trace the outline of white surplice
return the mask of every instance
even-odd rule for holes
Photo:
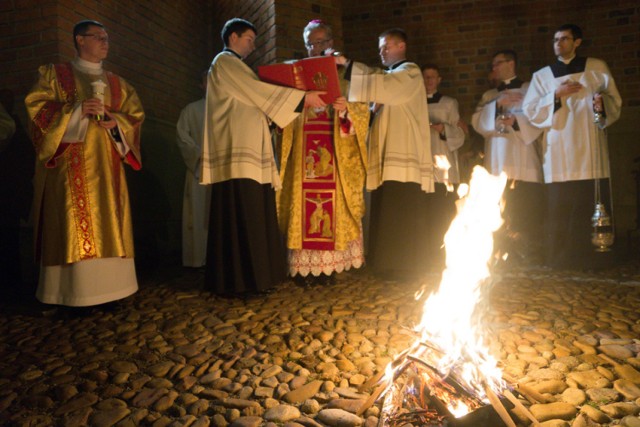
[[[210,203],[210,186],[199,185],[200,169],[204,126],[205,98],[186,105],[181,113],[176,127],[177,133],[177,143],[186,167],[182,215],[182,262],[184,266],[193,267],[202,267],[206,261],[206,251]]]
[[[538,138],[542,130],[531,124],[521,108],[511,112],[517,120],[518,130],[508,127],[508,133],[501,134],[496,131],[497,99],[500,93],[497,89],[492,89],[484,93],[472,117],[472,127],[485,138],[485,149],[484,166],[491,174],[496,175],[505,172],[508,178],[528,182],[542,182],[542,172]],[[524,95],[527,90],[529,84],[525,82],[520,89]]]
[[[547,183],[610,177],[608,148],[604,129],[619,119],[622,101],[612,76],[605,62],[595,58],[587,58],[585,71],[555,78],[549,65],[534,73],[532,80],[523,102],[524,113],[533,125],[543,130],[543,163],[544,179]],[[566,79],[582,83],[583,87],[579,92],[561,99],[561,107],[554,112],[554,92]],[[594,123],[593,96],[597,93],[602,93],[606,119],[601,128]]]
[[[428,104],[428,110],[430,123],[444,125],[443,137],[434,129],[430,129],[431,151],[435,162],[436,156],[445,156],[450,166],[448,170],[435,167],[435,174],[436,182],[456,184],[460,183],[460,179],[457,150],[463,146],[465,138],[464,131],[457,125],[460,119],[458,103],[456,99],[448,96],[441,96],[440,100]]]
[[[233,52],[226,50],[217,55],[212,62],[208,76],[206,101],[201,183],[212,184],[234,179],[246,178],[254,180],[261,184],[271,184],[274,189],[281,188],[279,174],[275,162],[269,120],[283,128],[299,115],[295,110],[304,98],[306,92],[262,82],[251,68],[246,64]]]
[[[363,64],[354,62],[350,79],[349,102],[373,102],[381,106],[374,118],[369,135],[369,153],[366,189],[375,191],[384,181],[412,182],[420,184],[422,190],[426,192],[434,192],[434,173],[431,152],[429,116],[423,77],[420,69],[415,63],[405,62],[390,70],[368,67]]]

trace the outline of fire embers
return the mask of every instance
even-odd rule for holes
[[[394,427],[410,424],[424,426],[476,427],[484,426],[499,427],[507,425],[492,405],[485,404],[447,380],[440,382],[432,382],[429,374],[416,366],[406,371],[406,378],[394,384],[383,404],[384,418],[381,418],[381,426]],[[473,411],[464,416],[457,419],[448,409],[444,401],[461,401]],[[501,402],[505,408],[511,409],[515,406],[506,399],[502,399]],[[431,382],[431,386],[427,386],[427,382]]]
[[[466,369],[464,358],[454,365],[446,375],[433,365],[443,357],[443,353],[428,343],[421,343],[402,353],[389,365],[387,375],[362,408],[361,413],[384,393],[379,427],[394,427],[408,424],[430,426],[478,427],[482,426],[499,427],[503,426],[516,427],[509,410],[518,407],[519,412],[532,421],[537,422],[512,392],[519,394],[514,387],[503,383],[503,394],[501,398],[489,387],[485,379],[479,378],[475,384],[481,384],[480,388],[475,387],[461,377]]]
[[[483,168],[475,168],[467,194],[459,191],[458,212],[445,236],[446,264],[438,290],[424,300],[422,321],[415,329],[417,341],[387,367],[384,378],[367,403],[371,404],[384,393],[385,397],[382,420],[389,426],[402,425],[408,421],[422,425],[452,425],[458,419],[467,416],[490,404],[506,426],[516,426],[496,393],[508,393],[496,359],[490,355],[483,341],[482,313],[487,309],[485,297],[492,283],[489,266],[494,251],[493,234],[502,224],[501,201],[506,182],[506,176],[494,177]],[[410,409],[405,408],[405,403],[410,403]],[[399,383],[401,376],[406,379]]]

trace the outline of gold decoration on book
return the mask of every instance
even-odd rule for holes
[[[313,76],[313,81],[316,87],[320,90],[326,90],[328,86],[328,78],[324,73],[318,72]]]

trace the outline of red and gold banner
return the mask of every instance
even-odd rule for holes
[[[325,111],[313,117],[308,117],[305,123],[303,139],[304,145],[303,167],[304,173],[302,183],[302,204],[303,208],[302,221],[302,249],[325,250],[335,250],[335,240],[336,168],[334,147],[332,142],[333,138],[333,123]]]

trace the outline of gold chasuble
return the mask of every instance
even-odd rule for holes
[[[129,199],[123,164],[127,163],[136,170],[141,168],[140,145],[140,129],[145,114],[135,90],[121,78],[100,68],[95,72],[84,72],[80,65],[67,63],[40,67],[40,79],[25,101],[31,122],[31,133],[37,154],[35,180],[34,216],[37,257],[44,266],[62,266],[87,260],[106,258],[133,258],[134,254]],[[94,97],[91,83],[100,79],[107,84],[104,93],[105,109],[117,123],[117,132],[113,133],[99,126],[95,120],[82,117],[80,104],[83,100]]]
[[[367,103],[348,103],[346,116],[342,117],[330,106],[320,110],[307,109],[291,124],[284,129],[282,137],[280,178],[282,182],[282,190],[277,193],[279,224],[286,236],[287,247],[295,254],[289,256],[289,271],[292,276],[298,273],[302,275],[338,272],[351,266],[350,261],[343,259],[351,255],[341,256],[338,261],[327,252],[348,251],[352,242],[359,242],[359,267],[362,262],[361,244],[362,236],[361,221],[365,210],[363,193],[365,178],[366,150],[365,140],[368,128],[369,114]],[[326,251],[318,253],[315,261],[311,259],[314,253],[305,251]],[[304,253],[304,261],[298,259]],[[337,265],[344,261],[347,266]],[[294,264],[304,264],[303,268]]]

